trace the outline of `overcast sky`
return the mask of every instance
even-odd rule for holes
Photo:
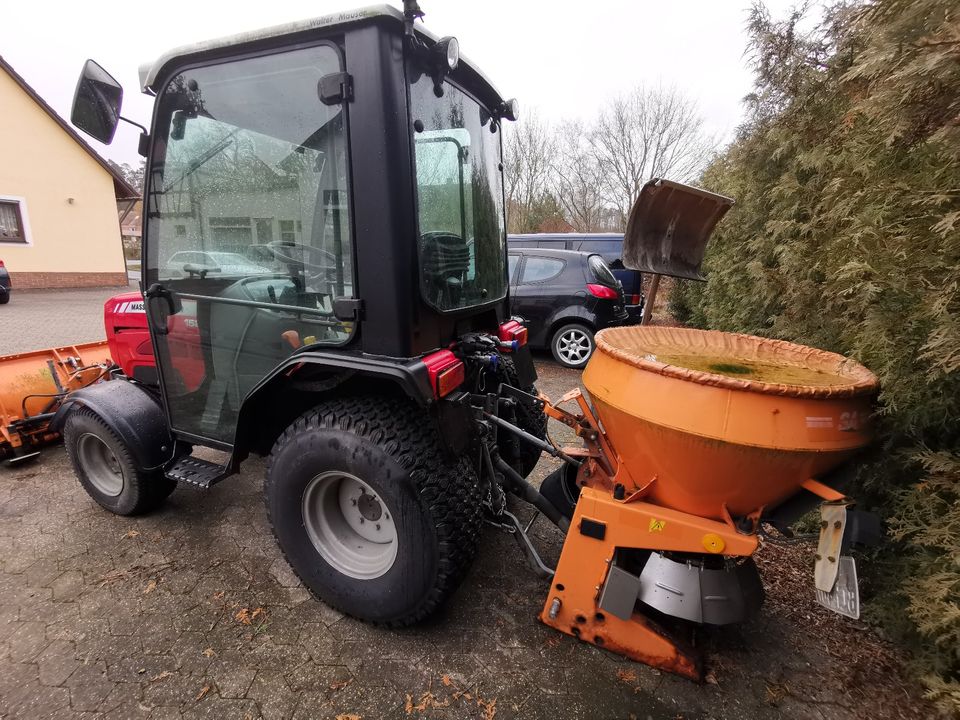
[[[745,26],[751,0],[594,0],[590,2],[558,0],[421,0],[426,26],[439,35],[456,35],[463,53],[480,66],[505,96],[519,99],[522,115],[534,109],[545,119],[586,118],[606,100],[639,84],[676,86],[697,101],[711,133],[728,139],[742,117],[742,98],[750,91],[752,80],[745,54]],[[117,78],[125,90],[124,115],[147,126],[153,99],[139,93],[137,66],[178,45],[364,5],[362,0],[287,0],[279,2],[235,3],[169,0],[160,3],[132,2],[112,6],[83,2],[5,2],[0,30],[0,54],[66,119],[77,78],[85,58],[93,57]],[[123,124],[110,147],[89,140],[102,154],[117,161],[135,164],[137,130]],[[774,16],[783,17],[794,4],[794,0],[766,0]]]

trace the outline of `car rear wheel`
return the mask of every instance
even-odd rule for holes
[[[594,334],[589,328],[580,324],[567,324],[556,330],[551,341],[551,348],[553,356],[560,364],[570,368],[583,368],[587,363],[595,347]]]
[[[433,419],[404,397],[355,396],[329,400],[301,416],[284,432],[271,451],[265,487],[267,510],[273,532],[288,562],[307,587],[326,603],[357,618],[390,626],[410,625],[432,613],[459,585],[478,550],[481,519],[480,485],[467,458],[449,459],[442,449]]]

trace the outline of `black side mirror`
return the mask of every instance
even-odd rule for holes
[[[71,116],[71,121],[76,127],[102,143],[108,144],[112,141],[120,118],[123,90],[119,83],[97,63],[87,59],[76,88]]]

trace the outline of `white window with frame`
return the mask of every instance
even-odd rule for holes
[[[29,226],[27,221],[26,202],[22,197],[0,195],[0,243],[31,244]]]

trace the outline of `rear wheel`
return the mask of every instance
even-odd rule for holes
[[[595,347],[594,335],[593,331],[583,325],[574,323],[565,325],[556,330],[551,341],[551,348],[554,358],[561,364],[567,367],[580,369],[586,365]]]
[[[80,408],[69,415],[63,431],[64,443],[78,479],[91,498],[107,510],[120,515],[135,515],[145,513],[159,506],[176,486],[176,482],[168,479],[159,471],[142,471],[136,465],[128,448],[121,438],[97,415],[87,408]]]
[[[407,625],[426,617],[456,589],[477,552],[480,528],[480,490],[473,470],[466,458],[447,459],[442,452],[432,418],[406,398],[360,397],[334,399],[304,414],[289,427],[274,446],[267,468],[266,506],[275,537],[291,566],[309,589],[329,605],[361,619],[393,626]]]

